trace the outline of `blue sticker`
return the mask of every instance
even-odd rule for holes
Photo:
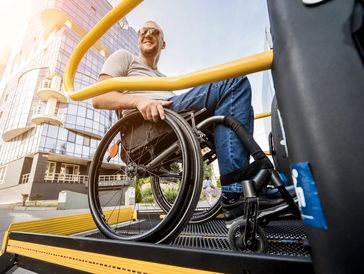
[[[302,218],[304,224],[315,227],[327,229],[327,224],[323,212],[320,201],[315,182],[312,175],[308,161],[299,163],[291,164],[292,176],[294,183]]]

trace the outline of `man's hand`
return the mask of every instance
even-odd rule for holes
[[[136,103],[136,107],[142,115],[145,120],[153,121],[156,122],[160,119],[164,120],[165,116],[164,107],[168,107],[172,105],[174,103],[169,101],[154,100],[144,97],[139,97]]]

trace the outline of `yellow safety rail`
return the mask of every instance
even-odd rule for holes
[[[195,72],[175,77],[159,77],[155,78],[149,77],[120,77],[108,79],[82,89],[78,91],[74,91],[74,78],[79,64],[81,60],[90,47],[113,25],[127,14],[139,4],[143,1],[141,0],[124,0],[114,8],[101,19],[81,41],[75,49],[67,65],[64,80],[64,86],[70,98],[74,100],[85,100],[107,92],[118,90],[146,90],[150,91],[157,90],[162,91],[179,90],[217,81],[264,70],[270,69],[273,61],[273,51],[271,50],[261,53],[236,60]]]
[[[47,234],[64,235],[70,235],[82,232],[91,230],[97,228],[90,213],[83,213],[85,214],[80,214],[58,217],[49,218],[31,221],[22,222],[16,223],[11,224],[8,229],[4,234],[2,246],[0,255],[5,252],[9,234],[15,231],[22,232],[43,233]],[[129,221],[135,218],[135,214],[134,210],[130,207],[126,207],[115,210],[104,211],[105,217],[108,221],[108,223],[113,224]]]
[[[271,116],[271,112],[264,112],[254,115],[254,118],[255,120],[264,118],[269,117]]]

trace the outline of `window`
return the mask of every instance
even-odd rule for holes
[[[0,168],[0,184],[4,182],[5,175],[6,171],[6,166],[4,166]]]
[[[78,181],[79,174],[79,170],[80,166],[71,164],[62,163],[61,166],[61,170],[58,178],[62,181]]]
[[[86,116],[87,118],[92,120],[93,119],[93,115],[94,111],[91,109],[87,108],[86,111]]]
[[[68,133],[67,141],[73,143],[75,143],[76,138],[76,134],[70,131]]]
[[[84,135],[83,144],[85,146],[90,146],[90,138],[85,136]]]
[[[46,177],[45,180],[53,180],[55,175],[56,169],[56,162],[48,162],[46,173]]]
[[[66,129],[61,127],[60,126],[59,131],[58,138],[59,140],[66,141],[68,136],[68,133]]]
[[[48,136],[46,137],[57,138],[58,134],[58,127],[51,125],[49,125],[48,130],[48,134],[47,132]]]

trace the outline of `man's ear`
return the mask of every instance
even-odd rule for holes
[[[165,49],[166,46],[166,42],[164,41],[163,40],[162,49]]]

